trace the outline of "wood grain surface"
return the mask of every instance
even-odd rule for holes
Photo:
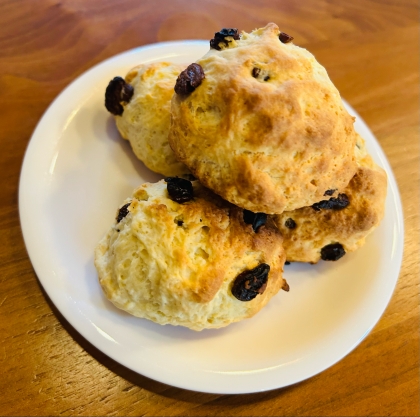
[[[323,0],[289,1],[255,0],[251,1],[193,0],[0,0],[0,163],[1,169],[0,242],[0,415],[254,415],[419,415],[419,88],[419,43],[418,2],[414,0]],[[214,395],[182,390],[150,380],[127,369],[107,357],[81,337],[58,312],[44,292],[33,270],[22,239],[18,211],[18,181],[24,153],[33,130],[46,108],[65,86],[93,65],[118,53],[140,45],[174,39],[208,39],[221,27],[236,27],[249,31],[270,21],[276,22],[282,30],[293,35],[297,44],[310,50],[325,67],[344,98],[359,112],[377,137],[389,160],[397,180],[404,205],[405,241],[403,265],[394,295],[382,318],[366,339],[350,354],[338,363],[315,377],[290,387],[269,392],[244,395]]]

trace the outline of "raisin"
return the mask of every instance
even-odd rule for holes
[[[182,226],[184,222],[182,220],[178,220],[177,223],[178,226]]]
[[[177,79],[174,89],[177,94],[185,96],[191,93],[200,85],[202,81],[205,77],[204,72],[202,68],[199,64],[193,63],[188,66],[185,70],[180,73]]]
[[[321,258],[325,261],[335,261],[339,259],[344,256],[346,252],[345,251],[343,247],[340,243],[333,243],[335,244],[331,244],[324,246],[321,250]]]
[[[292,41],[295,38],[283,32],[280,32],[279,38],[282,43],[288,43]]]
[[[183,203],[192,200],[193,196],[193,187],[191,182],[185,179],[176,177],[168,177],[164,179],[167,184],[167,190],[169,195],[172,200],[179,203]]]
[[[265,290],[267,285],[268,275],[271,267],[267,264],[263,263],[250,270],[245,271],[238,275],[235,280],[232,287],[232,293],[238,300],[243,301],[249,301],[255,298],[258,294],[262,294]]]
[[[341,210],[347,207],[350,203],[349,199],[347,195],[343,193],[339,193],[337,198],[333,197],[328,200],[323,200],[319,202],[312,205],[312,208],[317,211],[319,211],[322,209],[326,209]]]
[[[265,73],[261,74],[262,70],[260,68],[256,67],[254,67],[251,73],[254,78],[258,78],[261,75],[265,75],[264,74]],[[264,81],[268,81],[270,78],[269,74],[264,76],[263,79]]]
[[[330,189],[326,191],[325,190],[324,196],[332,196],[335,192],[338,189]]]
[[[120,208],[116,219],[117,223],[118,223],[124,218],[128,215],[129,212],[128,207],[129,207],[131,203],[127,203]]]
[[[124,109],[120,102],[129,102],[132,97],[134,92],[134,88],[130,84],[126,83],[124,79],[120,77],[114,77],[109,83],[106,89],[105,96],[105,106],[107,110],[111,113],[115,115],[120,115],[123,113]]]
[[[281,288],[283,290],[287,292],[289,292],[290,288],[290,287],[286,280],[285,279]]]
[[[287,227],[289,229],[295,229],[297,226],[296,222],[291,218],[288,218],[285,222],[285,227]]]
[[[261,69],[257,67],[254,67],[252,71],[252,76],[255,78],[257,78],[259,75],[261,71]]]
[[[224,43],[227,47],[229,43],[229,41],[225,38],[227,37],[231,37],[236,40],[239,40],[240,38],[238,31],[238,29],[234,28],[224,28],[220,31],[215,33],[214,38],[210,40],[210,48],[218,50],[221,50],[219,43]]]
[[[251,211],[244,209],[243,214],[243,219],[246,224],[251,224],[254,231],[254,232],[258,232],[259,227],[265,224],[267,220],[267,214],[261,212],[255,213]]]

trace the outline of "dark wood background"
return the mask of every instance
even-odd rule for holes
[[[419,70],[419,47],[418,2],[413,0],[290,0],[286,1],[262,0],[245,1],[223,0],[120,0],[0,0],[0,164],[1,170],[0,243],[0,415],[7,415],[361,415],[419,415]],[[33,270],[22,239],[17,206],[18,180],[24,153],[32,132],[46,108],[65,86],[93,65],[122,51],[153,42],[178,39],[208,39],[222,27],[236,27],[249,31],[270,21],[276,22],[284,32],[292,34],[297,44],[310,50],[325,67],[344,98],[358,111],[376,135],[388,158],[396,176],[403,201],[406,232],[403,266],[395,293],[384,315],[368,337],[349,355],[334,366],[311,379],[290,387],[269,392],[244,395],[214,395],[185,391],[156,382],[134,373],[108,358],[82,338],[57,311],[43,291]]]

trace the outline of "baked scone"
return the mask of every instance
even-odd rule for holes
[[[116,222],[96,248],[95,261],[100,283],[108,299],[119,308],[133,315],[149,319],[157,323],[186,326],[194,330],[209,328],[218,328],[254,315],[282,288],[288,291],[288,286],[282,275],[285,258],[281,235],[273,223],[246,219],[249,224],[245,223],[243,210],[224,201],[195,181],[191,182],[178,178],[167,178],[155,184],[147,183],[138,188],[119,210]]]
[[[317,203],[312,206],[290,211],[274,216],[274,220],[282,234],[284,239],[283,243],[288,261],[316,263],[321,259],[328,260],[339,260],[345,253],[354,251],[365,243],[365,239],[379,224],[383,217],[387,187],[387,177],[385,171],[375,164],[367,152],[362,138],[358,137],[356,151],[358,166],[356,174],[342,193],[333,189],[328,191],[323,201]]]
[[[202,183],[230,202],[254,212],[279,213],[310,205],[322,199],[326,189],[344,190],[356,171],[354,152],[356,134],[353,126],[354,120],[344,108],[339,93],[329,78],[326,71],[308,51],[291,43],[291,37],[281,32],[276,24],[270,23],[266,27],[239,35],[236,29],[226,29],[215,34],[210,51],[203,57],[192,64],[178,77],[172,102],[172,120],[169,142],[176,155]]]
[[[177,77],[184,67],[177,64],[165,62],[141,64],[129,71],[124,80],[116,76],[109,84],[106,94],[106,108],[115,115],[116,124],[121,136],[129,141],[136,156],[152,171],[165,175],[181,176],[189,173],[188,168],[177,160],[168,143],[168,135],[171,117],[170,112],[171,99]]]

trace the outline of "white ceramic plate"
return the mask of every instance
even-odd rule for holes
[[[378,164],[387,171],[389,183],[385,218],[363,248],[346,256],[338,262],[321,262],[316,266],[292,264],[286,267],[285,276],[291,288],[289,293],[281,292],[255,317],[219,330],[206,330],[198,333],[181,327],[162,326],[129,315],[115,308],[104,296],[98,283],[93,261],[94,247],[113,222],[116,208],[140,183],[157,180],[161,177],[149,171],[133,155],[128,143],[120,138],[112,118],[104,108],[104,92],[109,80],[116,75],[124,75],[132,67],[143,62],[167,60],[188,64],[203,55],[208,49],[208,41],[185,41],[158,44],[135,49],[109,59],[86,72],[65,89],[52,104],[39,123],[31,139],[25,157],[20,180],[19,206],[24,239],[33,265],[41,283],[55,305],[72,326],[101,351],[128,368],[161,382],[187,389],[213,393],[248,393],[283,387],[308,378],[328,368],[346,355],[361,342],[379,319],[388,304],[398,278],[403,248],[403,225],[401,204],[395,179],[384,154],[371,132],[354,110],[346,105],[350,113],[357,116],[356,128],[366,141],[368,149]]]

